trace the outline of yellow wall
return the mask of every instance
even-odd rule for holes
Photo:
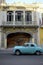
[[[43,28],[40,28],[40,44],[43,44]]]

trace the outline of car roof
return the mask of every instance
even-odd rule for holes
[[[26,43],[28,42],[24,43],[25,44],[36,44],[34,43]]]
[[[27,44],[31,45],[32,44],[36,45],[36,43],[26,43],[28,42],[24,43],[26,45]]]

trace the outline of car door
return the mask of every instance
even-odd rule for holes
[[[32,53],[30,54],[35,53],[36,49],[36,46],[34,44],[30,44],[29,49],[29,53]]]
[[[29,53],[29,44],[25,44],[27,45],[24,45],[22,49],[22,53]]]

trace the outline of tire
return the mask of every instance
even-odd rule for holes
[[[15,53],[16,55],[20,55],[20,51],[18,50],[16,50]]]
[[[36,51],[36,55],[41,55],[41,52],[40,51]]]

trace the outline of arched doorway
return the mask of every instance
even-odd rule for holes
[[[31,34],[27,33],[19,32],[15,32],[17,33],[12,33],[7,35],[7,47],[12,47],[16,45],[22,45],[26,42],[30,42],[30,38],[32,38]]]

